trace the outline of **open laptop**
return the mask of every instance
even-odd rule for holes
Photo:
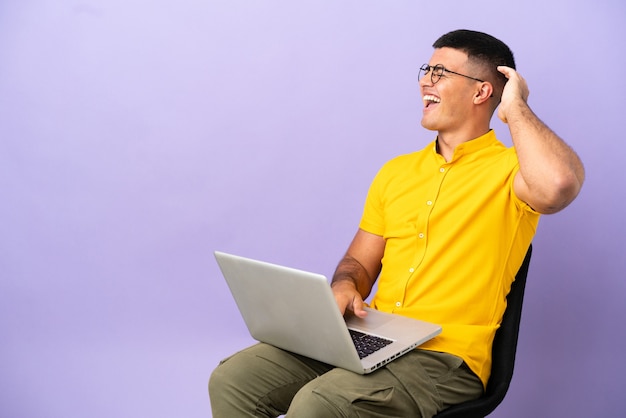
[[[442,332],[439,325],[374,310],[367,308],[368,314],[364,320],[353,315],[342,316],[325,276],[217,251],[215,257],[251,335],[255,339],[295,353],[361,374],[370,373]],[[374,339],[374,347],[363,349],[356,346]]]

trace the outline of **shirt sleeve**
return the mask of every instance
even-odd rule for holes
[[[519,198],[515,192],[514,185],[514,181],[516,176],[519,171],[519,163],[516,162],[516,164],[511,173],[509,180],[509,185],[511,197],[516,206],[520,211],[525,213],[529,213],[533,215],[541,215],[536,210],[526,203],[526,202]]]

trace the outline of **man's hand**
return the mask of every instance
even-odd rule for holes
[[[363,300],[354,283],[348,280],[342,280],[333,283],[331,287],[338,306],[342,315],[346,313],[346,311],[352,311],[357,317],[364,318],[368,313],[363,309],[365,305]]]
[[[526,81],[520,76],[518,72],[511,68],[506,66],[498,66],[498,71],[505,75],[508,80],[504,88],[498,111],[498,116],[504,123],[508,123],[508,116],[513,107],[521,105],[527,106],[527,101],[529,94],[529,90]]]

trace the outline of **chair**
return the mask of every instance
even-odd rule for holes
[[[513,283],[507,299],[507,308],[503,316],[502,323],[495,336],[492,351],[492,369],[490,378],[484,395],[476,400],[469,401],[452,406],[438,413],[434,418],[483,418],[495,410],[504,398],[509,386],[513,373],[518,337],[526,279],[532,251],[531,244]]]

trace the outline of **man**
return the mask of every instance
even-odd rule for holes
[[[506,295],[535,233],[540,214],[554,213],[566,207],[578,194],[584,179],[584,167],[574,151],[533,114],[527,103],[528,87],[516,70],[512,52],[505,44],[489,35],[473,31],[461,30],[448,33],[435,41],[433,56],[420,70],[419,83],[424,104],[422,126],[437,133],[436,140],[419,152],[397,157],[383,166],[370,187],[359,229],[335,273],[331,285],[340,310],[365,317],[364,302],[378,279],[378,289],[371,303],[374,308],[441,324],[444,331],[437,337],[373,373],[362,376],[260,343],[226,360],[212,373],[209,388],[214,417],[275,416],[285,413],[293,417],[431,416],[451,405],[481,396],[488,380],[491,366],[491,345],[506,306]],[[509,127],[515,148],[506,148],[497,140],[489,122],[499,105],[498,115]]]

